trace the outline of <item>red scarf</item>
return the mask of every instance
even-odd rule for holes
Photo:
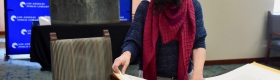
[[[182,0],[182,5],[179,9],[177,6],[168,7],[170,8],[165,7],[163,11],[158,15],[153,15],[159,10],[152,10],[153,5],[154,7],[154,2],[155,1],[151,0],[148,10],[144,29],[143,42],[143,76],[145,79],[152,80],[157,80],[156,67],[156,43],[158,39],[159,35],[161,35],[163,43],[165,44],[173,40],[178,40],[179,42],[179,48],[178,69],[178,73],[177,80],[188,80],[188,70],[190,57],[192,50],[195,38],[196,30],[195,13],[194,6],[192,0]]]

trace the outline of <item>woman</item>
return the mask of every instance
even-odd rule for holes
[[[149,1],[143,0],[139,5],[136,11],[133,23],[127,35],[124,43],[122,48],[123,50],[123,54],[117,58],[116,58],[112,67],[115,72],[119,72],[118,66],[123,66],[122,71],[123,75],[130,62],[133,62],[136,57],[140,57],[139,68],[140,72],[144,71],[143,72],[143,78],[150,80],[162,80],[166,79],[168,80],[172,79],[183,80],[203,80],[203,68],[205,60],[206,51],[205,46],[206,31],[204,27],[202,11],[201,6],[198,0],[153,0]]]

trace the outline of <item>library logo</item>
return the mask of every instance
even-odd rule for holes
[[[20,1],[20,7],[23,8],[24,8],[26,4],[23,0],[21,3]]]
[[[26,29],[22,29],[21,32],[22,35],[24,35],[28,32],[27,31]]]
[[[16,43],[12,43],[12,48],[15,48],[13,49],[17,48],[18,44]]]
[[[10,19],[12,20],[10,21],[15,21],[16,18],[18,18],[14,15],[12,15]]]
[[[10,18],[10,20],[14,22],[15,21],[32,21],[30,22],[34,21],[38,21],[38,18],[35,16],[20,16],[12,15]]]
[[[17,43],[16,42],[12,43],[12,46],[11,46],[13,49],[18,48],[30,48],[30,43]]]
[[[46,5],[46,3],[38,2],[27,2],[21,1],[19,4],[20,7],[23,8],[49,8],[49,5]]]
[[[31,34],[31,30],[23,29],[21,31],[22,36],[23,35],[30,35]]]

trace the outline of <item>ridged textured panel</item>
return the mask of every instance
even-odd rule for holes
[[[53,69],[52,68],[53,75],[53,79],[56,80],[109,80],[109,75],[113,72],[111,67],[112,65],[112,58],[111,41],[109,37],[96,37],[92,38],[86,38],[72,39],[68,39],[52,41],[51,44],[52,65]]]

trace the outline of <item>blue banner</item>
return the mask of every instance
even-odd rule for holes
[[[132,13],[132,0],[119,0],[120,2],[120,20],[123,21],[131,21]]]
[[[49,1],[47,0],[7,0],[6,3],[7,20],[7,28],[7,32],[6,36],[8,37],[7,39],[7,43],[8,43],[6,47],[8,51],[7,51],[9,55],[18,54],[29,54],[30,52],[30,48],[31,32],[32,22],[34,21],[38,21],[38,18],[41,16],[50,16]],[[120,0],[120,17],[121,21],[131,21],[132,0]]]
[[[20,10],[30,10],[34,12],[35,10],[36,12],[36,9],[41,11],[41,10],[45,9],[48,10],[49,8],[49,4],[48,0],[7,0],[7,9]]]
[[[7,52],[8,52],[9,55],[14,54],[29,54],[30,52],[30,48],[31,30],[32,22],[34,21],[38,21],[38,17],[43,16],[49,16],[50,14],[50,12],[48,0],[7,0],[7,10],[7,17],[8,17],[6,21],[7,21],[7,29],[8,35],[7,33],[8,40],[7,38],[8,46],[5,48],[9,48]]]

